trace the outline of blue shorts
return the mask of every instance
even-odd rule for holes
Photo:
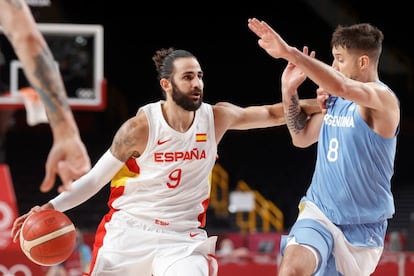
[[[290,231],[288,235],[282,236],[281,245],[281,253],[282,255],[290,238],[295,237],[296,243],[309,246],[315,250],[318,255],[319,262],[315,275],[370,275],[375,269],[382,253],[387,225],[387,220],[379,223],[337,226],[331,223],[325,215],[311,202],[302,202],[301,211],[297,220]],[[365,262],[360,261],[365,259]]]

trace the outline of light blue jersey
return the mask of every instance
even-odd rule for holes
[[[318,276],[370,275],[374,272],[382,253],[388,221],[395,212],[393,196],[391,192],[391,181],[394,171],[394,163],[399,125],[393,138],[383,138],[373,131],[360,115],[357,104],[336,96],[330,96],[327,102],[327,112],[324,118],[318,140],[317,159],[311,184],[299,205],[299,215],[288,235],[282,237],[281,246],[282,255],[288,244],[298,243],[312,249],[317,257],[318,266],[313,275]]]
[[[394,202],[390,183],[394,170],[394,161],[396,150],[396,138],[398,130],[393,138],[383,138],[373,131],[362,118],[355,103],[339,97],[331,96],[328,101],[328,111],[324,118],[318,142],[318,152],[316,166],[312,181],[304,199],[314,202],[323,213],[335,224],[363,224],[380,222],[392,217],[394,213]]]

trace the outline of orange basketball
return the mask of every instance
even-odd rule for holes
[[[20,245],[22,250],[29,259],[35,263],[45,266],[50,266],[58,264],[66,260],[72,253],[76,245],[76,232],[75,227],[71,220],[63,213],[56,210],[43,210],[32,214],[25,220],[22,226],[20,234]]]

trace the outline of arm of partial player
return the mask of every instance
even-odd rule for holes
[[[18,241],[21,227],[27,216],[34,212],[44,209],[53,209],[64,212],[81,204],[93,196],[105,186],[122,167],[125,163],[115,158],[109,149],[108,149],[91,170],[80,178],[73,182],[71,190],[63,192],[42,206],[35,206],[27,213],[19,217],[14,221],[11,233],[14,242]]]

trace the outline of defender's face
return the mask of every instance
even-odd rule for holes
[[[359,55],[355,53],[353,53],[344,48],[340,46],[337,46],[332,48],[332,54],[334,58],[332,65],[332,67],[336,70],[340,72],[347,77],[356,80],[358,80],[360,76]]]

